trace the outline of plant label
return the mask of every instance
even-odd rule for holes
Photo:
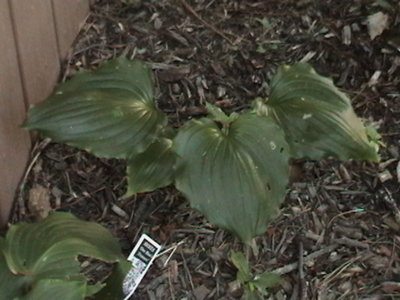
[[[128,260],[132,262],[132,267],[126,276],[123,283],[123,291],[125,296],[124,300],[128,300],[133,294],[152,263],[158,254],[161,248],[161,246],[147,235],[143,233],[138,242],[130,254]]]

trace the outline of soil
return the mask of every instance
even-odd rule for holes
[[[333,78],[335,83],[351,97],[356,113],[368,123],[376,125],[385,145],[380,151],[381,163],[330,160],[296,162],[297,174],[290,187],[279,217],[269,225],[267,233],[256,238],[256,250],[250,254],[253,271],[259,273],[269,270],[282,275],[283,281],[279,287],[269,290],[268,299],[400,299],[400,196],[399,192],[400,170],[400,4],[397,0],[355,1],[319,0],[219,0],[146,0],[125,4],[116,0],[101,0],[96,3],[64,65],[61,81],[66,80],[82,68],[95,69],[99,64],[122,54],[150,62],[157,79],[157,101],[160,108],[168,114],[171,124],[177,127],[189,119],[203,116],[205,102],[213,102],[228,113],[246,108],[254,98],[268,96],[268,83],[280,64],[307,61],[320,73]],[[243,244],[230,234],[212,226],[197,212],[191,209],[186,201],[173,186],[121,200],[126,185],[124,161],[100,159],[70,147],[41,138],[32,152],[31,165],[19,192],[11,222],[34,219],[48,209],[70,211],[81,218],[98,222],[107,227],[120,239],[124,252],[128,254],[142,233],[147,233],[168,250],[156,260],[135,294],[134,299],[239,299],[242,291],[234,285],[236,271],[229,259],[230,250],[243,250]],[[388,25],[383,33],[372,39],[368,31],[367,18],[378,11],[388,16]],[[37,192],[48,203],[31,204]]]

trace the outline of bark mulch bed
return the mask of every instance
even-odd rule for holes
[[[280,64],[307,60],[322,74],[332,77],[337,85],[351,96],[357,114],[378,127],[386,146],[381,149],[381,163],[329,160],[296,162],[296,172],[280,216],[270,225],[266,234],[256,238],[257,250],[250,255],[254,272],[274,271],[282,275],[284,280],[280,287],[270,290],[270,299],[400,299],[400,213],[399,209],[400,69],[400,3],[395,0],[378,1],[296,0],[243,1],[235,0],[179,0],[139,1],[128,6],[116,0],[101,0],[96,3],[65,64],[61,80],[65,80],[82,68],[94,69],[102,62],[123,54],[150,62],[157,78],[157,100],[160,108],[167,113],[173,126],[179,126],[189,119],[205,115],[204,103],[209,101],[229,112],[245,109],[255,97],[268,95],[268,82]],[[188,203],[172,186],[119,201],[125,190],[125,165],[124,161],[99,159],[87,153],[45,139],[39,141],[32,153],[32,162],[18,195],[12,222],[37,218],[50,209],[69,211],[84,219],[96,221],[107,227],[120,239],[125,252],[129,253],[141,233],[146,232],[163,245],[168,251],[157,259],[135,294],[134,299],[239,299],[241,291],[234,284],[236,270],[229,261],[229,251],[242,249],[243,245],[230,234],[212,226],[197,212],[190,209]],[[366,25],[367,16],[380,11],[389,16],[389,27],[372,41]]]

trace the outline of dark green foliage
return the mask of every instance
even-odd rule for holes
[[[221,129],[215,121],[207,118],[192,121],[181,128],[175,140],[176,149],[179,159],[179,167],[180,171],[176,178],[176,186],[190,201],[193,207],[201,211],[213,223],[234,233],[248,244],[255,235],[262,234],[266,229],[266,224],[277,214],[279,207],[285,196],[288,177],[288,147],[282,131],[271,119],[248,113],[239,116]]]
[[[114,298],[103,298],[107,299],[120,299],[122,295],[122,281],[115,281],[108,284],[100,284],[90,285],[87,278],[80,273],[80,265],[77,259],[78,255],[92,257],[110,263],[117,263],[113,276],[123,277],[127,270],[127,263],[121,252],[118,242],[108,231],[97,223],[80,220],[68,213],[54,213],[47,218],[37,223],[23,223],[11,226],[5,238],[0,237],[0,300],[34,300],[53,299],[82,300],[87,296],[95,294],[105,286],[105,291],[114,289]]]
[[[317,159],[330,156],[342,159],[359,159],[378,160],[377,148],[378,142],[369,140],[361,120],[357,118],[346,95],[339,91],[330,80],[317,74],[308,64],[302,63],[281,67],[272,81],[270,98],[266,99],[255,99],[254,109],[241,115],[235,113],[228,116],[220,109],[208,104],[210,117],[191,121],[180,129],[175,137],[172,129],[167,125],[167,117],[155,106],[152,75],[144,63],[120,58],[105,64],[96,71],[80,73],[68,82],[60,85],[54,94],[41,104],[31,109],[25,125],[28,129],[37,130],[59,142],[63,142],[89,151],[100,156],[128,159],[128,187],[127,196],[140,192],[145,192],[174,183],[185,194],[193,207],[201,211],[212,222],[234,233],[248,244],[255,235],[265,232],[267,223],[276,215],[285,195],[285,188],[288,182],[288,157]]]
[[[24,126],[28,129],[38,131],[56,141],[68,144],[88,151],[100,157],[123,158],[129,158],[132,154],[141,153],[152,143],[167,124],[166,116],[154,105],[154,87],[152,74],[148,67],[142,62],[119,58],[104,65],[94,72],[85,71],[78,74],[69,81],[60,85],[50,97],[38,105],[31,108]]]
[[[287,65],[280,67],[271,84],[271,95],[265,102],[267,114],[273,117],[280,126],[285,131],[287,140],[291,147],[291,153],[294,158],[303,158],[318,159],[331,156],[344,160],[351,159],[363,159],[376,161],[379,159],[375,149],[367,137],[366,131],[361,121],[355,114],[347,96],[334,86],[332,80],[318,75],[310,65],[303,63],[298,63],[291,66]]]

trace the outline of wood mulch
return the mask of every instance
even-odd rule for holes
[[[102,62],[122,54],[150,62],[157,78],[157,100],[160,108],[168,114],[171,124],[178,127],[189,119],[204,116],[204,103],[212,102],[229,112],[243,110],[256,97],[268,95],[268,83],[279,65],[299,61],[308,61],[322,74],[332,77],[337,85],[351,96],[357,114],[378,127],[386,146],[381,149],[381,163],[329,160],[296,162],[297,173],[290,188],[280,216],[270,224],[267,233],[256,238],[257,250],[250,255],[254,272],[274,271],[282,275],[284,280],[280,287],[270,290],[269,299],[400,299],[400,197],[399,193],[400,171],[400,3],[396,0],[377,1],[357,0],[348,1],[326,0],[247,0],[142,0],[128,6],[117,0],[100,0],[94,6],[65,64],[61,80],[65,80],[82,68],[94,69]],[[134,299],[239,299],[242,292],[234,284],[236,270],[229,260],[229,251],[242,249],[243,245],[230,234],[212,226],[197,212],[192,210],[186,201],[172,186],[119,201],[125,190],[125,162],[117,160],[98,159],[88,153],[46,140],[39,141],[32,153],[31,166],[18,194],[12,222],[37,218],[50,209],[70,211],[82,218],[99,222],[109,228],[120,240],[125,253],[129,253],[141,233],[145,232],[164,245],[165,253],[157,259],[135,294]],[[367,28],[367,17],[379,11],[389,16],[388,28],[372,41]]]

